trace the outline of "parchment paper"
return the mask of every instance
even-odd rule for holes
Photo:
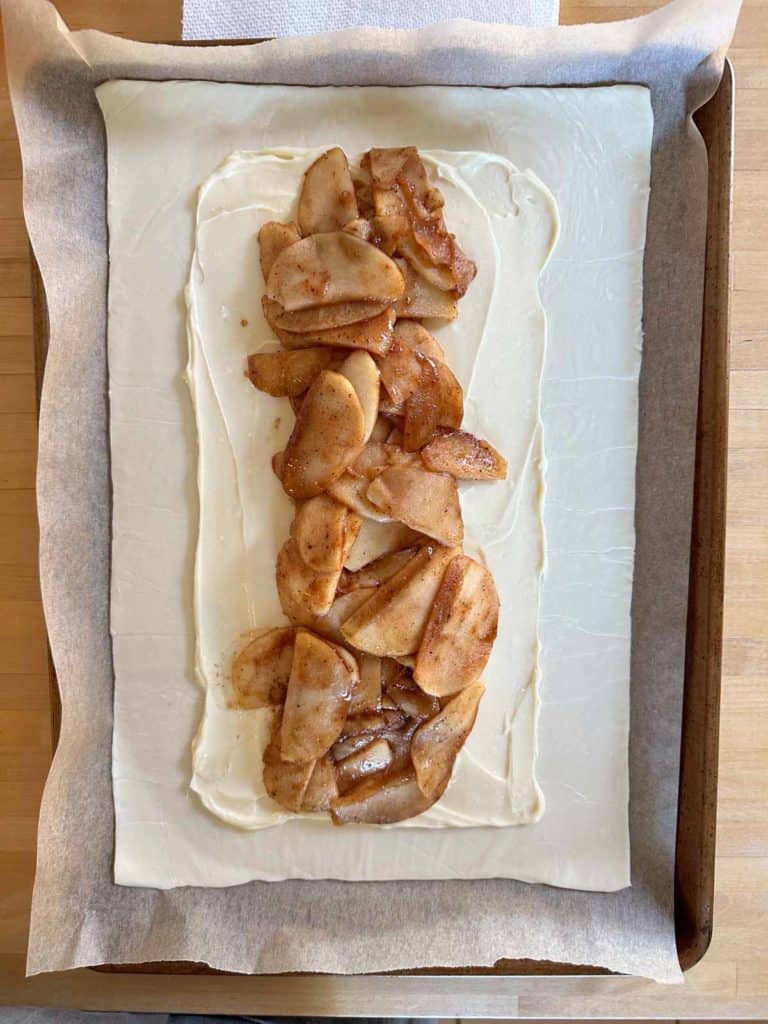
[[[233,971],[261,973],[301,970],[347,973],[436,965],[490,964],[503,955],[588,963],[665,980],[679,979],[673,929],[673,867],[705,229],[706,162],[703,144],[688,116],[716,90],[740,0],[679,0],[635,22],[536,30],[455,22],[414,32],[354,31],[234,48],[179,48],[139,44],[93,32],[68,33],[46,0],[4,0],[3,13],[10,79],[24,162],[26,219],[49,299],[51,337],[41,410],[38,494],[43,599],[63,705],[61,739],[43,799],[28,964],[30,973],[108,962],[190,959]],[[110,512],[105,361],[106,228],[103,130],[92,87],[114,77],[316,84],[473,84],[490,86],[635,82],[652,89],[655,132],[645,277],[645,341],[641,379],[633,638],[631,765],[632,888],[615,894],[589,894],[499,880],[398,883],[258,882],[222,890],[186,889],[163,891],[117,887],[112,884],[113,814],[110,771],[112,676],[108,621]]]

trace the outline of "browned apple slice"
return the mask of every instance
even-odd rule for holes
[[[392,429],[391,422],[382,415],[378,415],[369,439],[372,443],[378,443],[385,442]]]
[[[425,277],[431,284],[447,291],[453,290],[454,294],[459,297],[463,296],[477,272],[477,265],[465,255],[456,242],[455,236],[447,231],[441,214],[427,216],[412,216],[411,221],[412,238],[415,244],[412,254],[418,273]],[[422,252],[416,257],[416,246]]]
[[[287,810],[298,812],[301,808],[306,791],[315,766],[314,760],[302,763],[286,761],[281,755],[281,717],[276,715],[273,725],[271,738],[263,753],[263,780],[266,791],[270,797]]]
[[[282,476],[284,464],[284,451],[278,451],[272,456],[271,463],[272,471],[277,478],[282,481]]]
[[[324,370],[316,378],[308,390],[284,453],[282,476],[283,487],[290,496],[296,498],[312,497],[327,489],[332,482],[340,477],[347,467],[358,455],[363,443],[365,426],[362,408],[352,385],[346,377],[334,371]]]
[[[453,293],[443,291],[433,285],[414,271],[406,260],[397,257],[395,261],[400,269],[405,283],[404,295],[395,303],[395,311],[398,318],[410,318],[415,319],[430,318],[453,320],[458,316],[457,303]]]
[[[353,689],[349,715],[354,715],[379,710],[381,698],[381,686],[382,664],[381,659],[375,656],[367,654],[361,654],[358,659],[359,671],[359,680]]]
[[[265,283],[268,278],[272,265],[281,251],[299,240],[301,236],[298,226],[294,222],[286,223],[272,221],[264,223],[257,234],[260,253],[260,264]]]
[[[420,352],[424,355],[429,357],[437,362],[445,362],[445,352],[431,333],[421,324],[414,320],[403,319],[396,322],[393,331],[393,339],[403,347]]]
[[[340,825],[351,823],[387,824],[415,817],[427,810],[433,801],[428,800],[419,788],[414,771],[407,769],[399,772],[372,777],[359,783],[347,793],[331,802],[331,815],[334,823]]]
[[[395,409],[401,412],[406,401],[420,387],[423,365],[423,357],[409,347],[393,341],[392,345],[387,353],[378,360],[382,384]]]
[[[326,346],[343,349],[361,349],[377,355],[383,355],[390,349],[394,319],[394,310],[389,306],[370,318],[321,330],[310,330],[302,333],[282,329],[273,322],[270,325],[278,339],[285,348],[292,350],[315,346]]]
[[[456,480],[447,474],[435,473],[408,465],[391,467],[382,471],[370,484],[366,492],[367,498],[385,514],[446,545],[460,545],[463,540],[464,532]]]
[[[291,526],[291,535],[296,542],[301,559],[310,568],[321,573],[331,573],[340,571],[360,529],[362,519],[328,495],[322,494],[310,499],[300,505]]]
[[[309,567],[302,559],[296,541],[291,537],[283,546],[278,554],[276,566],[276,581],[278,594],[283,611],[290,621],[297,625],[312,625],[316,616],[324,615],[332,606],[341,570],[330,572],[319,572]]]
[[[396,706],[402,710],[408,718],[420,722],[432,717],[440,711],[440,704],[436,697],[424,693],[414,681],[411,672],[405,668],[401,668],[399,675],[386,685],[386,693]]]
[[[339,790],[342,794],[362,779],[384,771],[390,766],[392,759],[392,751],[388,742],[383,739],[377,739],[337,763],[336,768]]]
[[[367,322],[382,315],[393,304],[389,302],[371,301],[345,302],[293,311],[286,311],[281,304],[262,296],[262,307],[266,321],[279,337],[285,347],[306,347],[306,344],[319,344],[326,343],[317,338],[319,333],[336,331],[343,327],[351,327],[362,322]],[[298,336],[306,333],[312,336],[303,346]],[[289,344],[288,339],[293,339],[294,344]]]
[[[463,418],[463,391],[459,382],[446,363],[435,363],[440,380],[440,405],[438,415],[438,423],[442,426],[455,428],[460,426]]]
[[[329,610],[324,615],[314,617],[310,620],[302,623],[311,627],[314,631],[338,644],[348,643],[341,632],[341,624],[358,608],[374,594],[374,588],[362,589],[335,597]]]
[[[377,736],[402,728],[405,723],[405,716],[401,710],[382,710],[378,712],[368,712],[348,717],[343,727],[340,739],[342,740],[363,735],[370,737]],[[337,749],[334,745],[334,757]]]
[[[377,587],[388,580],[403,568],[420,550],[416,545],[401,550],[385,554],[355,572],[343,570],[337,588],[338,593],[348,593],[363,587],[368,588]]]
[[[411,754],[419,789],[432,804],[441,797],[451,777],[455,760],[474,725],[480,700],[485,688],[479,683],[467,688],[447,703],[437,715],[420,726],[414,734],[411,745]]]
[[[363,218],[358,218],[344,225],[343,231],[353,234],[362,239],[376,244],[373,235],[373,230],[370,220]]]
[[[256,353],[249,356],[247,374],[253,385],[258,389],[276,397],[297,396],[307,389],[319,372],[327,367],[334,355],[327,348],[311,347],[293,351],[281,351],[270,353]]]
[[[399,427],[395,427],[391,432],[387,438],[387,443],[398,447],[402,447],[404,440],[402,429]]]
[[[345,505],[365,520],[373,520],[383,524],[389,522],[390,518],[368,500],[366,493],[369,483],[369,478],[353,474],[348,471],[328,487],[328,491],[336,500]]]
[[[507,474],[507,462],[490,443],[460,429],[437,434],[421,451],[421,458],[429,470],[447,473],[458,479],[469,480],[496,480],[505,479]]]
[[[295,630],[291,627],[270,629],[250,640],[242,647],[233,660],[231,674],[234,695],[233,706],[246,709],[260,708],[282,704],[291,668]]]
[[[338,796],[339,792],[334,761],[329,753],[316,761],[301,803],[301,810],[307,812],[319,812],[328,811],[332,800]]]
[[[380,523],[373,520],[364,519],[359,533],[345,561],[345,568],[353,573],[383,556],[410,546],[425,538],[403,524],[395,521]]]
[[[298,205],[298,221],[302,235],[310,235],[321,232],[331,232],[341,229],[359,216],[354,188],[346,155],[340,147],[333,147],[319,157],[305,173]]]
[[[350,354],[340,366],[339,372],[349,380],[355,390],[363,412],[364,424],[364,440],[368,442],[377,420],[379,403],[379,370],[371,355],[365,351],[358,351]]]
[[[425,446],[432,437],[439,424],[442,407],[442,387],[437,363],[417,352],[422,365],[419,385],[409,396],[404,405],[403,436],[403,446],[407,452],[414,452]]]
[[[370,222],[371,228],[371,234],[369,240],[391,257],[399,248],[404,237],[410,234],[410,227],[407,215],[394,213],[392,214],[373,217]]]
[[[425,692],[441,697],[462,690],[479,678],[490,656],[498,628],[499,602],[492,576],[485,567],[464,555],[457,555],[447,568],[436,596],[418,653],[414,678]]]
[[[369,219],[375,214],[375,210],[373,202],[372,188],[369,171],[366,163],[364,163],[358,168],[353,168],[352,173],[353,183],[360,217]]]
[[[309,235],[283,250],[272,265],[267,283],[266,298],[278,303],[288,313],[319,306],[332,306],[340,303],[369,302],[392,304],[400,298],[405,287],[402,275],[396,264],[376,247],[342,230]]]
[[[297,630],[293,662],[287,689],[281,728],[281,757],[288,762],[306,762],[323,756],[337,739],[344,725],[348,712],[352,686],[352,675],[348,665],[334,646],[305,630]]]
[[[392,656],[412,654],[418,650],[434,599],[447,564],[456,553],[455,549],[426,545],[404,568],[375,590],[371,598],[357,609],[342,625],[342,632],[347,641],[360,650],[380,656]]]
[[[416,273],[422,277],[431,285],[445,292],[453,292],[456,286],[453,274],[450,266],[435,265],[416,239],[409,224],[409,230],[399,241],[398,250],[407,260]]]

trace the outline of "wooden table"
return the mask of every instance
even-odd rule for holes
[[[727,577],[715,932],[709,954],[688,974],[685,986],[669,987],[627,978],[533,979],[350,979],[340,985],[330,978],[286,979],[121,976],[79,971],[24,980],[24,961],[35,853],[37,807],[52,753],[45,630],[38,589],[34,484],[36,432],[29,261],[21,207],[20,160],[4,72],[0,81],[0,564],[0,1002],[97,1008],[313,1014],[350,1011],[367,992],[375,995],[370,1014],[548,1018],[569,1017],[768,1018],[768,510],[768,32],[768,0],[746,0],[732,52],[737,80],[736,179]],[[179,36],[181,0],[58,0],[59,10],[71,28],[89,27],[146,40],[169,40]],[[610,20],[642,13],[661,5],[630,0],[562,0],[562,21]]]

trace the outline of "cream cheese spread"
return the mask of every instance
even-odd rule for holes
[[[544,561],[543,480],[540,399],[546,328],[537,282],[558,237],[558,214],[551,192],[530,172],[521,172],[502,156],[478,152],[421,151],[429,175],[444,195],[446,223],[479,269],[454,322],[431,326],[465,391],[465,429],[488,439],[508,459],[509,471],[505,482],[461,484],[467,553],[489,565],[502,601],[499,635],[483,678],[486,690],[475,727],[457,761],[452,780],[441,801],[422,815],[393,827],[505,826],[536,821],[543,811],[543,798],[535,779],[539,584]],[[260,308],[263,285],[259,269],[257,231],[266,220],[293,220],[303,173],[323,150],[286,148],[234,153],[202,184],[197,207],[195,249],[187,291],[189,355],[188,380],[194,400],[199,442],[200,528],[195,568],[196,672],[205,692],[203,716],[195,742],[192,787],[209,810],[232,825],[251,830],[276,825],[291,817],[269,798],[262,783],[261,763],[271,715],[269,709],[241,711],[230,708],[228,669],[233,649],[247,631],[284,624],[275,586],[274,563],[290,526],[292,506],[271,469],[270,457],[286,443],[294,419],[287,401],[256,391],[243,374],[247,353],[275,345]]]

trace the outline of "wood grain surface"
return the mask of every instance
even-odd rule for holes
[[[717,873],[714,938],[706,958],[687,974],[685,986],[660,986],[638,979],[593,977],[548,979],[448,978],[370,979],[129,976],[79,971],[24,980],[24,957],[34,861],[37,808],[52,753],[45,634],[37,577],[37,543],[34,492],[35,454],[35,385],[32,339],[31,280],[21,206],[20,160],[3,68],[0,94],[0,1003],[230,1013],[420,1015],[447,1017],[754,1019],[768,1016],[768,513],[768,30],[768,0],[746,0],[731,53],[737,80],[736,176],[733,249],[734,278],[724,670],[721,727]],[[179,37],[180,0],[58,0],[59,11],[71,28],[90,27],[148,41]],[[661,5],[629,1],[562,0],[562,21],[569,23],[631,17]]]

